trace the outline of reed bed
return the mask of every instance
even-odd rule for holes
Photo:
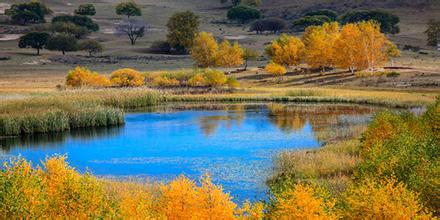
[[[143,88],[130,89],[113,88],[109,89],[70,90],[50,93],[33,94],[25,98],[4,100],[0,105],[0,136],[7,136],[33,133],[56,132],[79,127],[90,127],[116,125],[124,123],[123,110],[153,106],[165,103],[184,102],[204,103],[209,102],[301,102],[308,103],[312,102],[331,103],[367,104],[391,107],[408,107],[424,105],[434,101],[436,94],[425,94],[402,92],[368,91],[360,91],[336,89],[303,88],[286,90],[266,88],[242,89],[232,93],[220,94],[211,93],[203,94],[178,94]]]

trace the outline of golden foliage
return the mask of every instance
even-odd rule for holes
[[[210,69],[205,69],[204,71],[204,75],[206,83],[208,86],[212,86],[215,87],[224,85],[227,81],[227,78],[223,72],[221,71]]]
[[[81,87],[85,86],[92,87],[102,87],[109,86],[111,85],[110,80],[106,78],[106,77],[95,72],[90,71],[90,70],[85,67],[82,67],[78,66],[74,69],[69,71],[69,72],[66,78],[66,85],[74,87]]]
[[[388,60],[387,53],[387,49],[388,40],[384,34],[380,30],[380,25],[373,21],[367,21],[365,22],[361,22],[357,24],[362,34],[359,42],[356,43],[360,45],[362,53],[360,55],[364,58],[364,62],[369,70],[374,70],[376,67],[381,66]]]
[[[273,41],[271,45],[266,49],[266,53],[271,57],[272,62],[281,65],[287,66],[291,66],[298,65],[300,62],[304,52],[304,44],[300,39],[296,37],[283,34],[278,39]]]
[[[287,72],[285,67],[282,66],[276,63],[271,61],[270,63],[266,65],[265,70],[268,72],[277,76],[282,76]]]
[[[204,86],[206,85],[206,81],[203,75],[204,74],[198,73],[197,73],[191,77],[188,81],[188,84],[191,86],[195,87],[200,86]]]
[[[112,83],[113,84],[117,86],[126,87],[131,87],[140,86],[144,85],[144,77],[139,71],[132,69],[128,68],[124,68],[115,71],[111,73],[110,79]]]
[[[224,40],[220,45],[218,49],[218,51],[216,55],[216,66],[229,67],[233,67],[242,65],[244,62],[243,58],[244,54],[243,50],[238,43],[239,42],[233,42],[235,43],[231,46],[228,40]]]
[[[339,26],[337,22],[333,22],[331,23],[326,23],[321,26],[311,26],[306,29],[303,37],[303,41],[305,45],[305,60],[309,66],[313,68],[317,68],[332,67],[335,63],[335,59],[337,56],[335,49],[335,43],[339,36]]]
[[[177,79],[171,78],[164,76],[157,76],[153,78],[153,80],[152,84],[155,86],[178,86],[180,83]]]
[[[364,180],[363,182],[348,189],[345,193],[345,201],[348,209],[344,211],[344,217],[351,219],[430,219],[430,215],[425,212],[418,200],[418,195],[406,189],[405,185],[403,183],[399,183],[393,178],[377,182],[369,179]]]
[[[211,33],[203,32],[201,32],[195,37],[193,45],[191,49],[191,55],[194,60],[199,67],[209,67],[215,65],[216,57],[218,49],[218,45],[216,41]]]
[[[314,188],[306,184],[298,183],[292,188],[282,192],[281,194],[275,196],[275,206],[269,214],[271,219],[336,219],[337,217],[334,213],[334,208],[336,201],[335,199],[327,198],[323,191],[318,187]]]

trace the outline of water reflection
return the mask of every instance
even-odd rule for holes
[[[27,135],[22,136],[18,137],[8,138],[0,138],[0,142],[1,150],[5,153],[9,153],[12,149],[17,148],[25,149],[34,147],[45,148],[54,148],[62,146],[66,141],[70,139],[83,141],[86,140],[96,139],[104,137],[109,137],[116,136],[122,131],[122,126],[115,126],[111,127],[84,128],[73,129],[69,131],[61,132],[47,133]]]

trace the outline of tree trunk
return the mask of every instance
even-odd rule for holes
[[[63,50],[62,49],[62,54],[65,55],[65,51]]]
[[[247,70],[248,62],[247,58],[245,61],[245,65],[244,70],[245,72]]]
[[[37,55],[40,55],[40,48],[37,48]]]

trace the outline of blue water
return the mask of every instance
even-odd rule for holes
[[[81,172],[89,171],[98,176],[120,179],[130,178],[167,181],[181,174],[197,180],[203,173],[210,173],[215,183],[223,185],[224,190],[230,192],[233,197],[238,200],[263,198],[266,192],[265,181],[272,168],[272,159],[276,152],[287,149],[317,148],[321,145],[316,136],[316,131],[327,124],[320,125],[321,119],[310,121],[314,113],[303,115],[303,122],[292,129],[286,129],[286,123],[281,127],[268,116],[268,108],[264,105],[254,105],[250,106],[228,107],[222,106],[214,111],[188,107],[183,110],[162,110],[158,112],[135,112],[126,114],[126,124],[120,127],[93,129],[82,129],[58,134],[38,135],[13,139],[0,140],[2,146],[0,154],[3,160],[19,155],[37,164],[48,156],[58,154],[67,154],[69,164]],[[336,117],[344,120],[353,113],[358,118],[369,117],[371,113],[356,114],[357,107],[353,107],[353,112],[342,113]],[[295,117],[282,119],[290,123]],[[316,117],[328,117],[324,114],[317,114]],[[336,126],[350,126],[346,122]],[[354,120],[349,120],[353,123],[364,123]]]

